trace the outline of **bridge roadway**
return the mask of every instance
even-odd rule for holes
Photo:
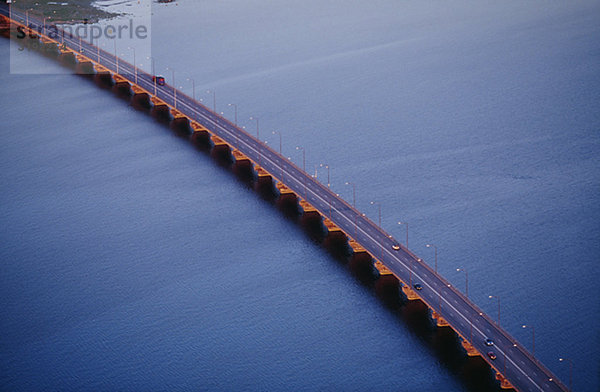
[[[157,86],[157,97],[178,110],[190,119],[201,124],[230,145],[236,148],[317,209],[324,217],[328,217],[373,256],[377,257],[401,282],[420,283],[423,289],[415,292],[420,299],[447,321],[462,338],[468,340],[484,359],[518,391],[567,391],[565,385],[502,328],[442,277],[404,247],[397,251],[391,249],[395,240],[369,219],[311,176],[262,142],[185,94],[176,91],[177,105],[174,98],[174,86]],[[100,64],[115,73],[117,68],[115,56],[78,39],[65,37],[64,42],[66,46]],[[152,94],[155,87],[151,75],[138,71],[137,85]],[[134,84],[134,66],[119,59],[119,74]],[[25,24],[23,13],[12,11],[13,20]],[[42,24],[30,15],[29,23],[38,27]],[[494,345],[490,347],[484,343],[486,338],[493,339]],[[4,4],[0,12],[8,16],[8,10]],[[488,357],[490,350],[496,354],[495,361]]]

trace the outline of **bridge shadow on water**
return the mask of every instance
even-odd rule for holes
[[[494,372],[480,356],[468,357],[457,334],[450,327],[438,327],[432,319],[430,310],[426,304],[419,300],[408,300],[402,291],[400,282],[392,275],[380,275],[374,267],[372,257],[367,253],[353,252],[349,245],[347,236],[341,231],[328,231],[323,222],[323,217],[317,212],[304,211],[297,196],[292,193],[284,194],[278,191],[272,177],[259,175],[250,161],[246,159],[236,159],[230,146],[224,143],[217,144],[208,133],[194,131],[187,119],[173,118],[168,106],[152,105],[148,96],[134,93],[128,84],[115,82],[110,73],[93,74],[93,67],[78,64],[74,56],[63,54],[32,39],[23,42],[30,50],[35,50],[48,57],[56,58],[63,65],[87,80],[127,101],[136,109],[152,116],[155,120],[171,130],[174,137],[190,142],[191,146],[212,160],[227,173],[234,176],[245,188],[259,195],[265,202],[281,211],[283,216],[303,230],[309,238],[327,252],[338,265],[347,271],[381,301],[382,305],[395,316],[399,323],[405,327],[453,374],[460,379],[467,390],[475,392],[484,391],[501,391],[499,382],[494,378]]]

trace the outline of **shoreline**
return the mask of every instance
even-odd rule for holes
[[[28,9],[30,15],[53,22],[55,24],[85,24],[96,23],[101,20],[113,18],[123,14],[108,12],[94,6],[95,0],[71,0],[67,3],[52,2],[40,5],[39,0],[16,0],[11,4],[14,8],[24,12]]]

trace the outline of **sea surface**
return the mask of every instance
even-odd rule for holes
[[[571,359],[574,391],[600,390],[600,291],[600,1],[357,1],[182,0],[167,4],[152,3],[152,53],[156,70],[171,82],[173,69],[178,87],[211,105],[215,90],[217,110],[233,120],[236,103],[239,123],[254,133],[258,116],[261,137],[277,149],[281,133],[284,154],[301,165],[300,145],[306,149],[307,170],[326,183],[325,163],[331,167],[331,187],[352,202],[352,182],[356,184],[357,207],[376,221],[378,210],[370,201],[382,204],[383,227],[404,243],[408,221],[410,248],[433,266],[435,253],[426,244],[438,246],[438,270],[455,286],[464,290],[467,269],[470,298],[531,350],[535,331],[535,355],[567,385]],[[471,391],[460,371],[443,359],[429,341],[313,241],[296,225],[220,166],[148,116],[83,77],[68,75],[56,61],[25,50],[12,62],[31,75],[9,73],[9,40],[0,39],[0,104],[2,108],[0,164],[0,391],[252,391]],[[125,11],[132,1],[99,3]],[[150,61],[140,54],[136,64],[150,72]]]

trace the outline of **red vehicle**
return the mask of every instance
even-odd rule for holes
[[[165,85],[165,81],[164,77],[160,76],[153,76],[152,79],[153,82],[161,86]]]

